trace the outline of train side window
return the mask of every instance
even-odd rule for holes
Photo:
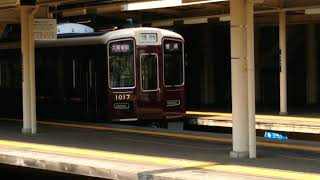
[[[141,83],[141,87],[142,91],[152,91],[157,90],[159,89],[158,70],[158,59],[157,54],[141,54],[140,59],[140,68],[141,76],[140,74]]]
[[[184,69],[183,48],[183,44],[181,41],[173,40],[164,40],[163,50],[164,54],[164,80],[165,86],[179,86],[184,84]]]
[[[134,41],[132,40],[123,40],[121,41],[117,41],[109,43],[108,48],[108,54],[109,60],[108,58],[109,76],[109,87],[112,88],[132,88],[135,86],[134,65]]]

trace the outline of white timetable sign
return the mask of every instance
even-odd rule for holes
[[[34,19],[33,28],[34,26],[34,39],[37,40],[52,40],[57,39],[57,23],[56,19]]]

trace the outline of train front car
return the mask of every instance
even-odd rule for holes
[[[178,118],[183,118],[185,115],[185,99],[184,84],[185,78],[184,71],[184,40],[179,34],[166,30],[154,28],[130,28],[107,33],[109,34],[108,51],[108,88],[109,110],[112,110],[110,119],[123,121],[144,120],[154,120]]]

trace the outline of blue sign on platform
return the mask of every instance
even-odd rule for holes
[[[270,131],[266,131],[264,135],[265,138],[270,139],[277,139],[284,140],[288,139],[288,137],[282,134]]]

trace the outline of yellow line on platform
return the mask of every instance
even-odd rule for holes
[[[107,131],[112,131],[130,133],[142,134],[160,136],[164,136],[177,138],[188,139],[197,140],[210,141],[228,143],[232,142],[231,139],[220,138],[203,136],[198,136],[186,134],[176,133],[166,132],[162,132],[143,130],[132,129],[122,128],[109,127],[95,126],[90,125],[70,124],[62,123],[43,121],[38,121],[39,124],[49,125],[53,125],[63,127],[79,128],[88,129],[100,130]]]
[[[129,133],[141,134],[158,136],[162,136],[176,138],[185,139],[196,140],[212,142],[231,143],[232,143],[232,139],[226,138],[213,137],[187,134],[168,132],[162,132],[143,130],[132,129],[122,128],[108,127],[89,125],[59,123],[57,122],[42,121],[38,121],[38,124],[49,125],[72,128],[91,129],[95,130],[108,131],[122,132]],[[257,142],[258,147],[259,146],[277,148],[285,149],[298,150],[316,152],[320,152],[320,147],[316,146],[306,146],[290,144],[283,144],[267,142]],[[20,121],[22,120],[12,119],[6,119],[4,120],[13,121]]]
[[[143,134],[150,135],[163,136],[177,138],[186,139],[197,140],[213,142],[232,143],[232,139],[204,136],[195,135],[178,133],[164,132],[151,131],[121,128],[108,127],[94,126],[89,125],[69,124],[52,122],[38,121],[39,124],[52,125],[66,127],[78,128],[89,129],[99,130],[108,131],[106,130],[113,131],[130,133]],[[257,142],[257,145],[260,146],[278,148],[288,149],[299,150],[316,152],[320,152],[320,147],[309,146],[305,146],[286,144],[282,144],[266,142]]]
[[[313,180],[320,179],[320,175],[318,174],[300,172],[275,169],[261,168],[246,166],[234,165],[228,164],[224,164],[213,162],[197,161],[181,159],[149,156],[115,152],[101,151],[88,149],[74,148],[59,146],[39,144],[18,142],[16,141],[12,141],[0,140],[0,146],[7,148],[12,148],[25,151],[29,150],[46,152],[47,153],[51,153],[74,156],[87,157],[112,160],[117,160],[136,163],[144,163],[158,165],[170,166],[182,168],[191,168],[208,170],[213,171],[217,171],[226,173],[239,174],[253,176],[259,176],[275,178],[294,179],[304,179]]]
[[[315,118],[301,117],[287,116],[283,116],[265,115],[256,115],[256,119],[276,120],[282,120],[297,121],[312,122],[316,122],[320,123],[320,118]],[[187,111],[186,114],[189,115],[196,115],[213,116],[230,117],[232,117],[232,114],[230,113],[211,112],[207,112],[191,111]]]

